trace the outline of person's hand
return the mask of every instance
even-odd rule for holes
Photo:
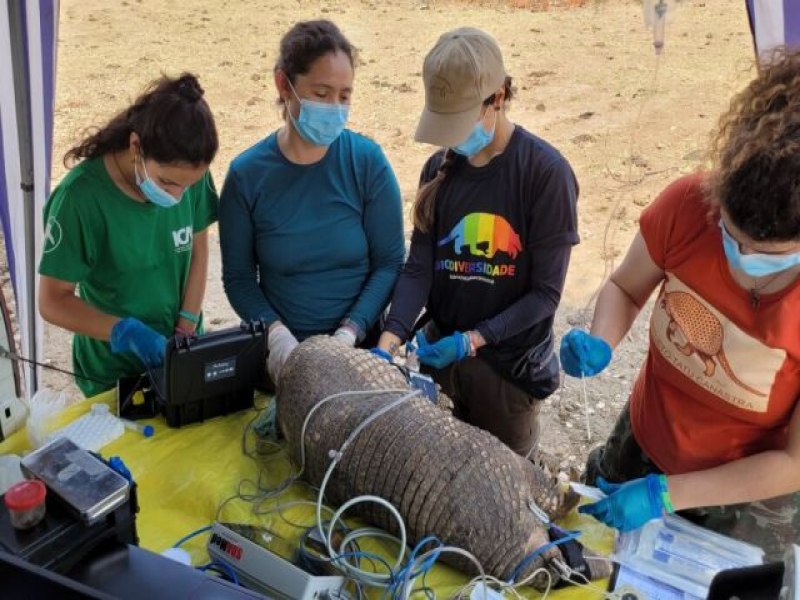
[[[560,358],[563,370],[569,375],[574,377],[593,376],[601,372],[610,362],[613,354],[610,346],[604,339],[589,334],[582,330],[572,329],[562,338],[560,350]]]
[[[374,347],[369,351],[374,355],[388,362],[392,363],[392,357],[390,353],[383,349],[379,347]]]
[[[282,368],[291,353],[300,344],[297,340],[286,326],[279,322],[274,324],[269,328],[268,341],[268,354],[267,367],[268,373],[273,383],[278,384]]]
[[[335,340],[340,341],[350,347],[354,347],[357,341],[357,337],[356,333],[352,328],[345,325],[346,326],[341,326],[331,335]]]
[[[652,519],[674,512],[669,496],[665,475],[650,474],[643,478],[636,479],[622,484],[610,483],[599,477],[597,481],[599,489],[606,493],[607,497],[594,503],[580,506],[579,512],[590,515],[610,527],[626,532],[640,527]]]
[[[456,332],[449,336],[444,337],[432,344],[429,343],[421,331],[416,334],[416,345],[417,343],[416,355],[420,363],[430,366],[437,369],[441,369],[470,355],[471,351],[471,345],[468,333]]]
[[[162,335],[135,318],[128,317],[120,320],[111,328],[110,343],[111,349],[114,354],[129,352],[134,354],[148,368],[160,367],[165,361],[166,338]]]

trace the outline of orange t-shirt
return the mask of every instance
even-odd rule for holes
[[[632,390],[630,408],[634,436],[647,455],[668,474],[702,470],[767,450],[784,448],[787,442],[787,427],[800,393],[800,281],[779,292],[762,295],[754,308],[749,292],[733,281],[722,245],[718,218],[709,219],[702,191],[702,175],[695,174],[675,181],[641,214],[640,228],[652,260],[667,273],[651,315],[649,355]]]

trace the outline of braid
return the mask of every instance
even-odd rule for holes
[[[445,151],[444,157],[433,179],[419,187],[413,208],[413,216],[414,226],[422,232],[426,232],[432,227],[434,218],[435,199],[441,185],[454,166],[456,161],[457,155],[451,148]]]

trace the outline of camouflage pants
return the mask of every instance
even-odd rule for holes
[[[679,512],[680,515],[698,524],[728,536],[760,546],[766,552],[766,560],[782,560],[785,552],[791,545],[800,543],[800,492],[766,500],[727,506],[713,506]],[[587,484],[594,486],[598,475],[611,482],[621,482],[646,476],[651,473],[661,473],[661,471],[642,450],[635,438],[631,426],[629,409],[627,405],[620,415],[605,445],[593,449],[588,456],[584,479]]]

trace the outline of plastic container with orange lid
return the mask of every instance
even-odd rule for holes
[[[43,482],[34,479],[20,482],[9,488],[4,497],[5,504],[9,511],[12,525],[16,529],[22,530],[31,528],[38,524],[45,516],[45,507],[46,487]]]

